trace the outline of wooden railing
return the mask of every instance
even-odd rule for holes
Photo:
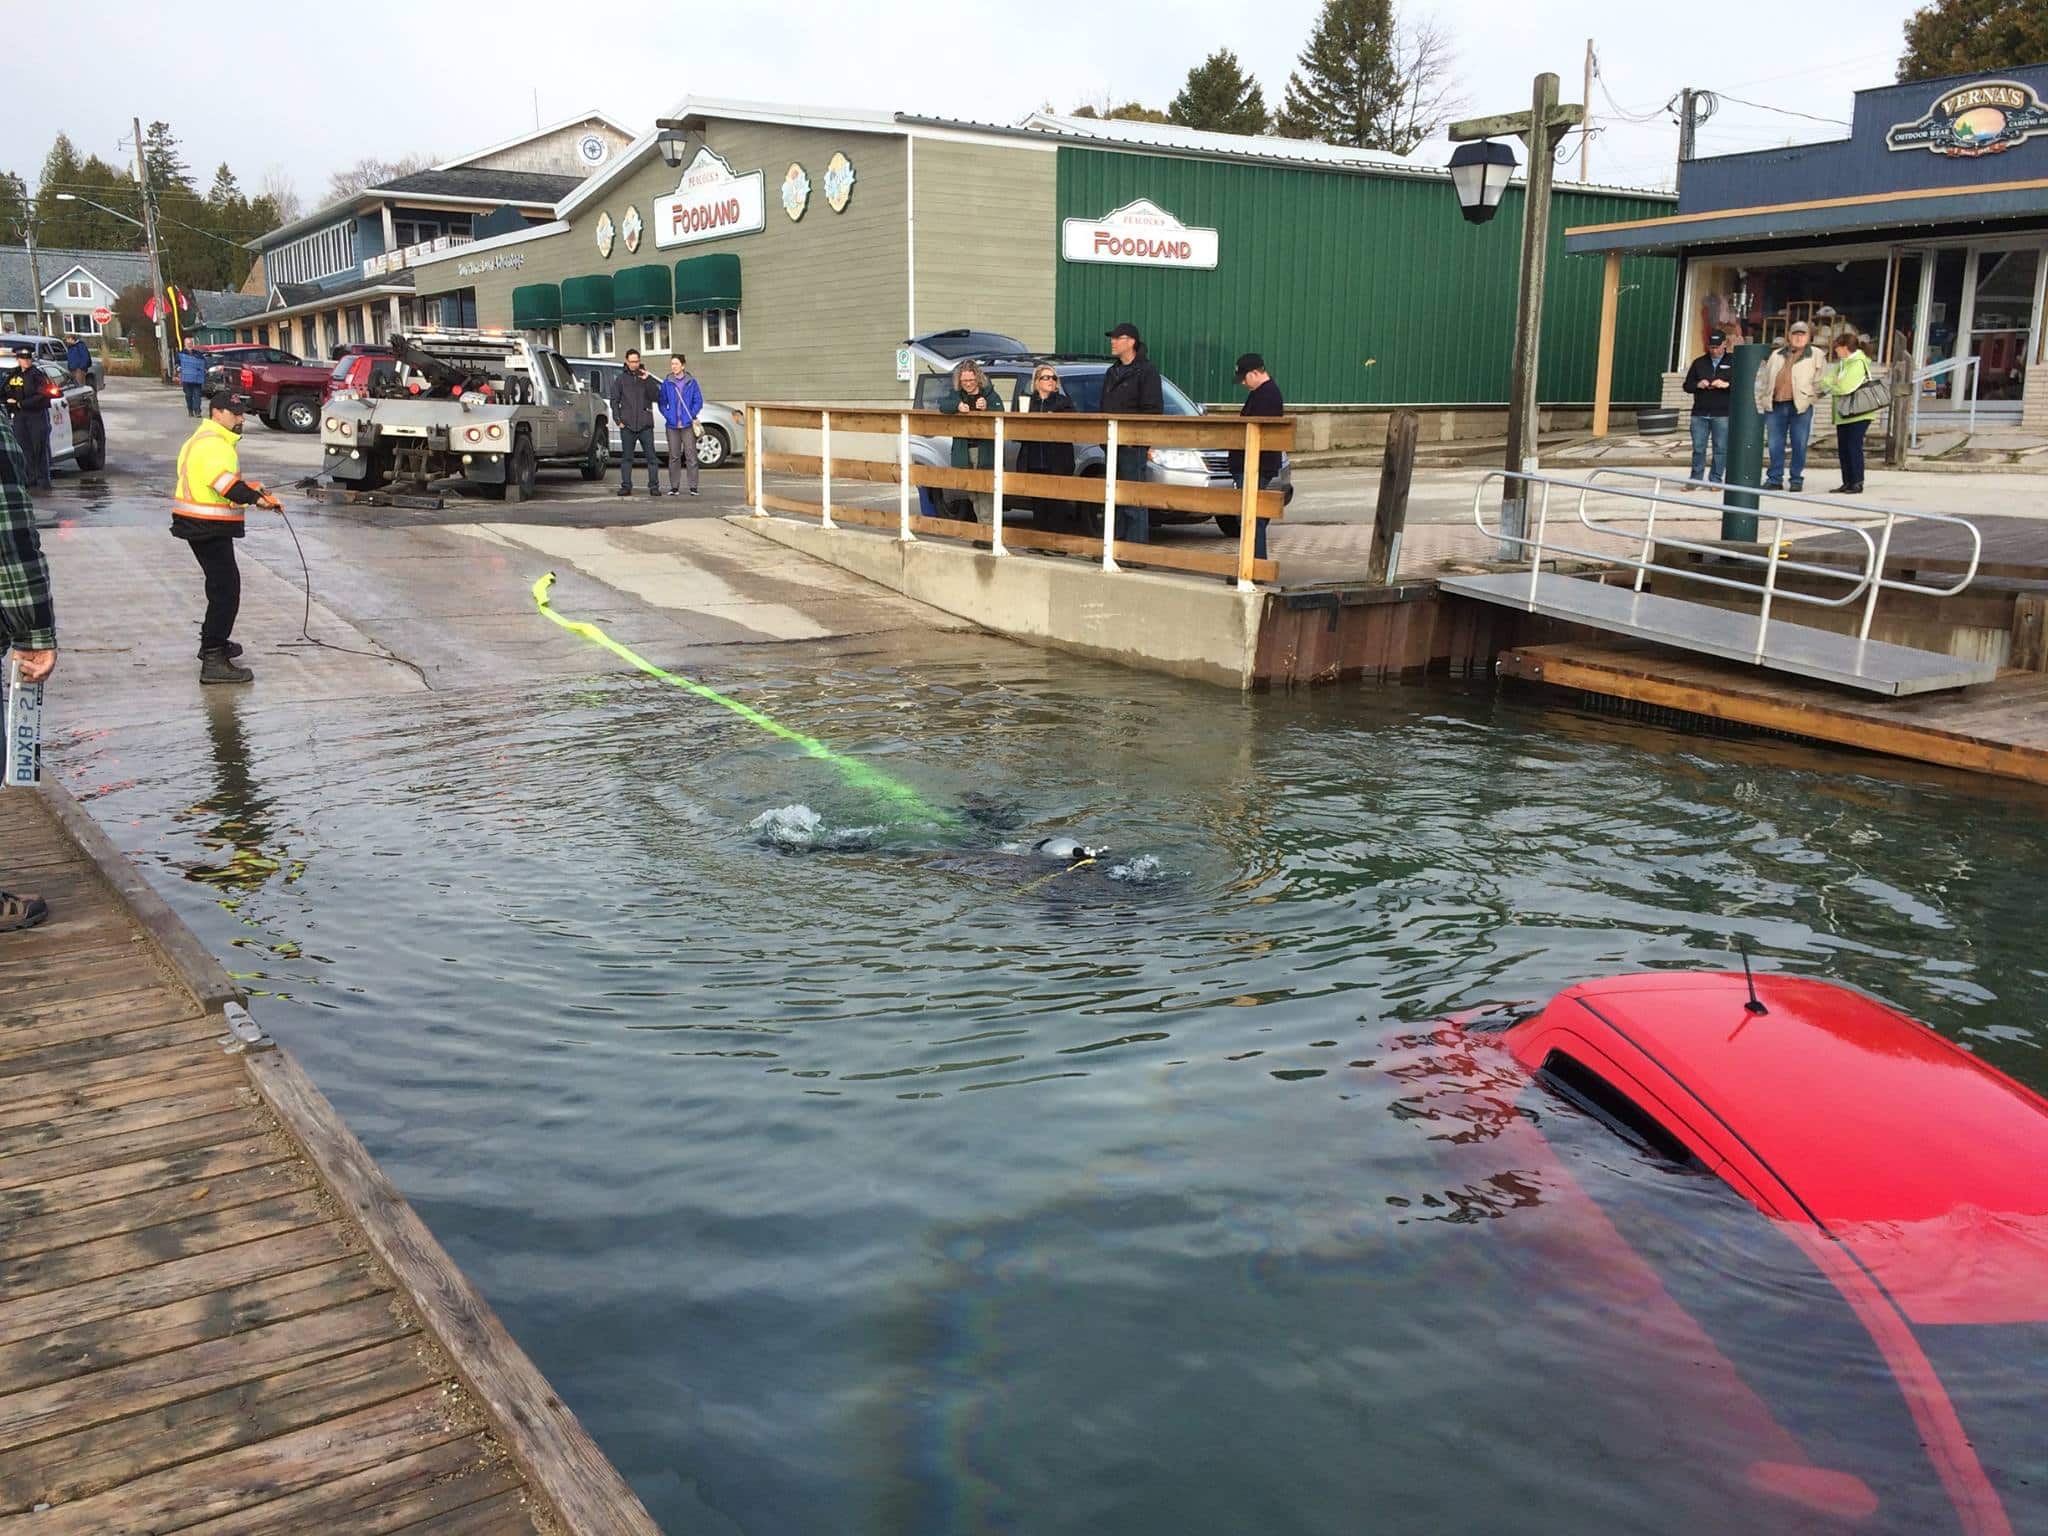
[[[1230,577],[1243,589],[1276,576],[1273,559],[1254,559],[1256,518],[1280,519],[1284,495],[1256,489],[1259,455],[1293,447],[1292,418],[1106,415],[1089,413],[956,413],[800,404],[749,405],[746,424],[752,510],[758,515],[780,512],[815,519],[829,529],[843,524],[896,529],[899,539],[942,538],[987,545],[996,557],[1024,548],[1097,556],[1108,573],[1131,564]],[[1247,468],[1245,488],[1118,479],[1115,472],[1118,447],[1243,450]],[[1240,518],[1236,549],[1200,549],[1177,543],[1141,543],[1114,538],[1118,506]],[[1101,445],[1106,454],[1103,477],[1024,473],[1005,468],[1005,448],[1014,441]],[[1102,507],[1104,537],[1016,526],[1004,520],[1008,497]],[[967,469],[913,463],[911,441],[919,436],[992,442],[993,468]],[[985,523],[921,516],[915,490],[922,487],[989,495],[991,520]],[[834,480],[898,485],[897,511],[834,503]],[[816,479],[819,499],[812,502],[765,491],[767,471],[782,471]],[[775,428],[817,432],[819,453],[807,454],[765,450],[764,433]],[[854,435],[894,439],[892,458],[860,457],[845,452],[844,439]]]

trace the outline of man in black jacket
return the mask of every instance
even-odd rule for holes
[[[1150,360],[1136,325],[1123,321],[1106,333],[1114,361],[1104,374],[1100,406],[1102,413],[1163,414],[1163,393],[1159,371]],[[1150,508],[1124,505],[1119,497],[1114,538],[1131,542],[1149,542]],[[1118,481],[1144,481],[1147,477],[1147,445],[1119,445],[1115,469]]]
[[[644,369],[638,349],[627,350],[624,368],[609,389],[609,403],[621,436],[621,478],[616,494],[622,497],[631,495],[634,452],[638,445],[646,465],[649,496],[659,496],[661,492],[655,457],[653,423],[660,396],[660,383]]]
[[[1725,478],[1731,399],[1732,360],[1728,354],[1725,333],[1718,329],[1708,333],[1708,351],[1693,361],[1681,387],[1694,398],[1691,413],[1692,454],[1689,481],[1701,482],[1711,448],[1710,485],[1721,485]],[[1697,487],[1690,482],[1684,488],[1688,493]]]
[[[1239,415],[1246,417],[1280,417],[1285,415],[1284,401],[1260,354],[1247,353],[1237,358],[1236,379],[1250,391]],[[1261,450],[1257,470],[1259,489],[1266,489],[1278,475],[1282,456],[1278,450]],[[1228,461],[1234,483],[1242,489],[1244,482],[1244,449],[1229,450]],[[1254,558],[1267,559],[1267,518],[1256,520]]]

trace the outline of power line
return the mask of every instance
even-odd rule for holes
[[[1750,101],[1730,95],[1723,91],[1715,93],[1721,100],[1759,110],[1847,128],[1853,126],[1847,120],[1835,119]]]

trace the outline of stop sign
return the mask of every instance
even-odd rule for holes
[[[113,317],[113,312],[105,306],[101,306],[92,311],[92,317],[96,324],[103,326],[110,322]]]

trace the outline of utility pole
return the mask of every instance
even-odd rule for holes
[[[1555,158],[1562,135],[1584,121],[1584,107],[1559,103],[1559,76],[1547,72],[1534,78],[1530,111],[1467,120],[1450,125],[1447,136],[1455,142],[1512,134],[1524,139],[1528,158],[1506,456],[1507,477],[1503,482],[1501,559],[1513,559],[1527,554],[1520,541],[1526,530],[1527,484],[1514,476],[1534,473],[1538,467],[1539,419],[1538,370],[1544,287],[1550,231]]]
[[[1588,163],[1592,116],[1590,107],[1596,63],[1593,39],[1589,38],[1586,43],[1582,100],[1585,108],[1585,115],[1580,134],[1579,179],[1582,184],[1589,181]]]
[[[1696,122],[1697,94],[1694,88],[1688,87],[1681,91],[1680,125],[1678,156],[1680,166],[1694,157]]]
[[[139,117],[132,119],[137,178],[141,188],[145,233],[149,254],[153,295],[156,308],[155,327],[158,344],[160,381],[169,382],[166,334],[166,304],[157,231],[154,193],[149,177]]]
[[[21,210],[21,231],[28,259],[34,308],[33,333],[45,334],[43,299],[34,229],[35,213],[24,179],[15,173],[6,173],[5,180],[9,183]]]

